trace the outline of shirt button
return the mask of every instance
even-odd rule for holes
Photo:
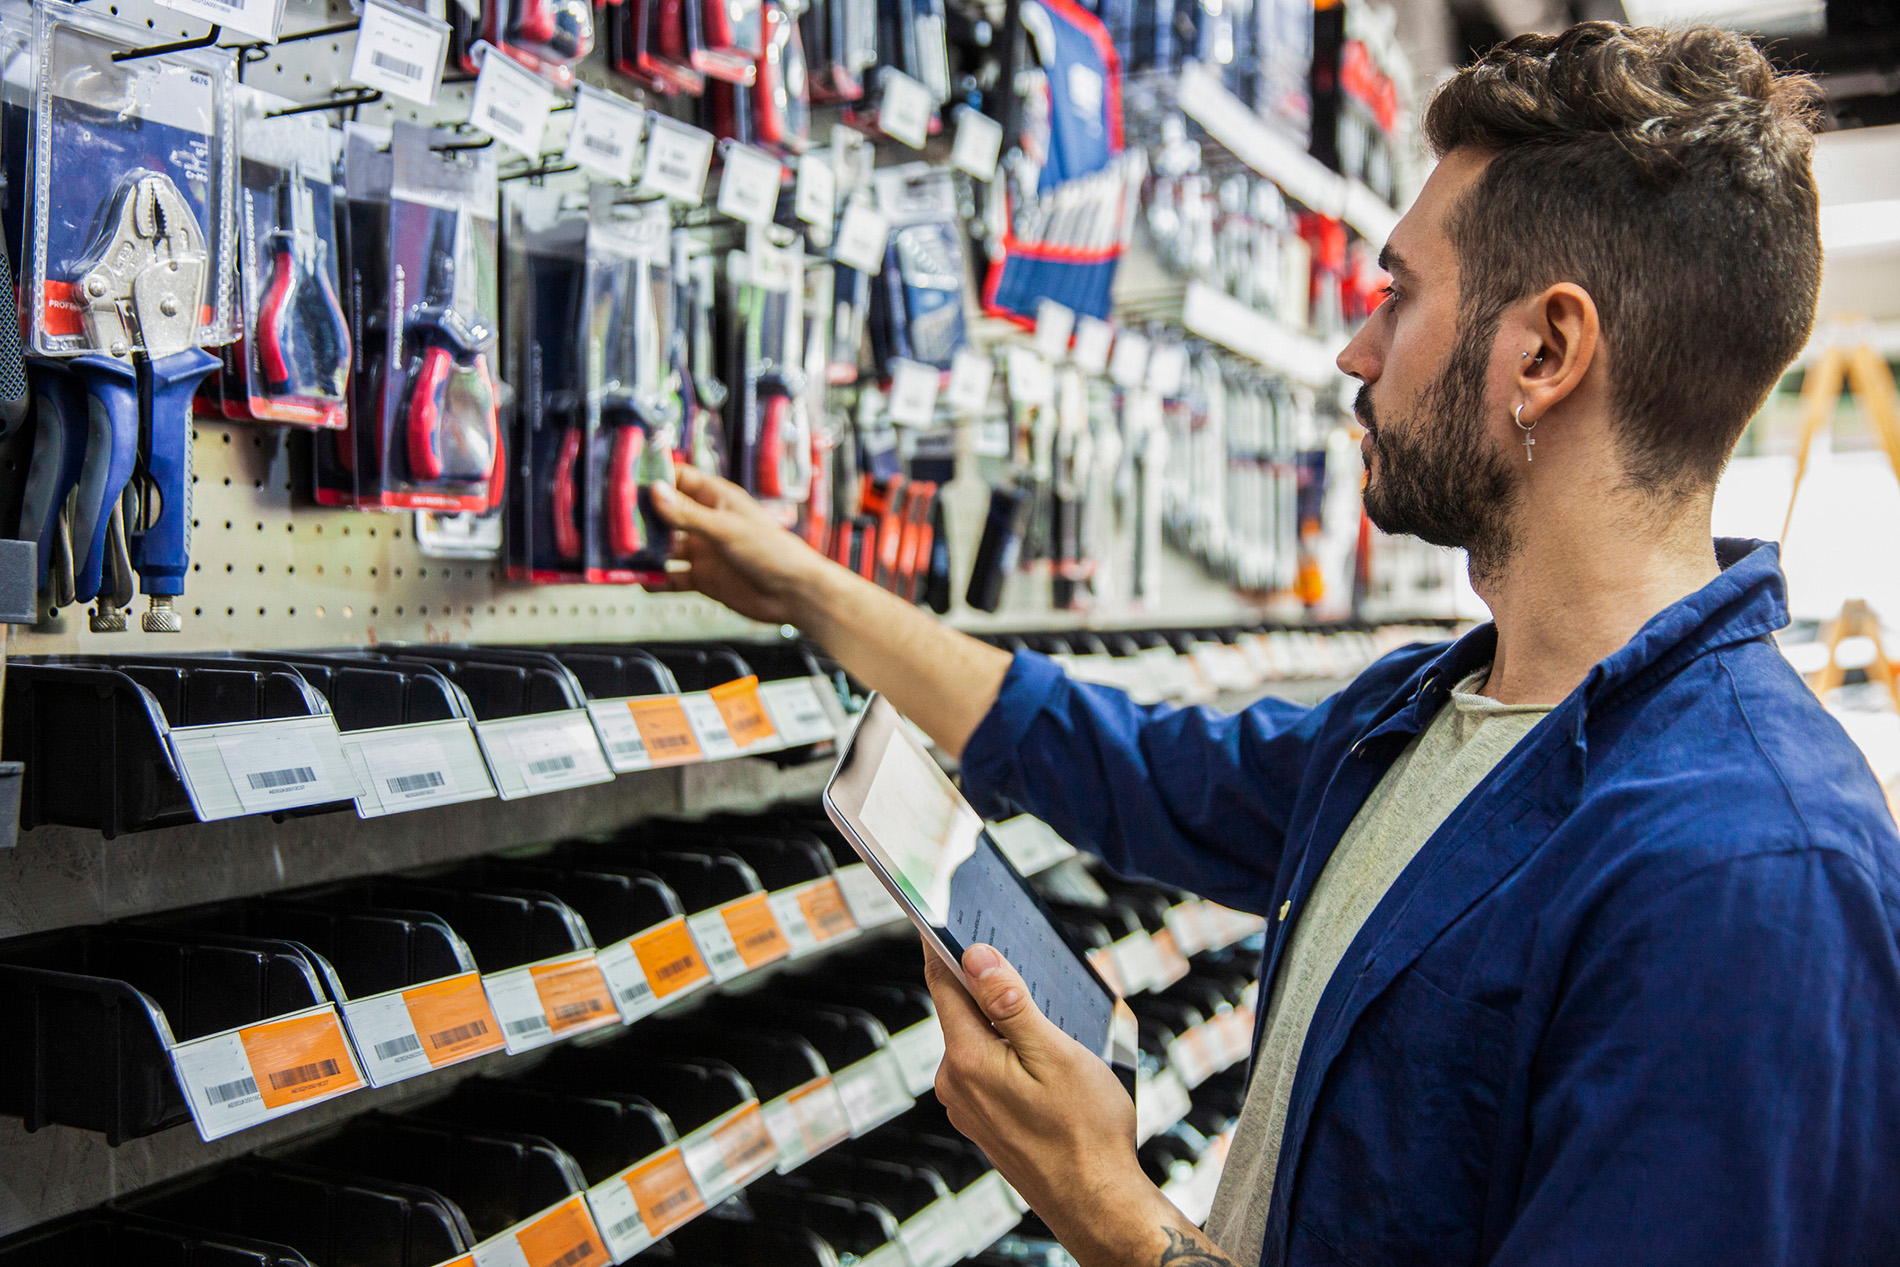
[[[1287,918],[1290,912],[1291,904],[1290,899],[1282,903],[1278,913],[1278,920],[1283,923]]]

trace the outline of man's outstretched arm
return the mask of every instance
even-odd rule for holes
[[[949,628],[923,611],[831,561],[789,532],[737,486],[689,467],[680,468],[678,493],[662,484],[654,486],[655,505],[662,517],[680,532],[676,553],[691,569],[676,575],[670,588],[700,592],[754,620],[794,625],[809,634],[859,680],[881,693],[950,755],[958,756],[995,701],[1011,662],[1010,654]]]
[[[1107,1064],[1041,1015],[1017,973],[991,946],[979,945],[968,949],[962,961],[974,998],[926,945],[926,972],[945,1038],[945,1053],[936,1081],[937,1094],[955,1128],[977,1143],[1083,1267],[1236,1267],[1149,1180],[1136,1159],[1135,1106]]]

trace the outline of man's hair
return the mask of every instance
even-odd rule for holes
[[[1597,303],[1622,455],[1632,480],[1651,493],[1673,495],[1707,488],[1718,478],[1740,434],[1811,332],[1821,262],[1817,198],[1810,163],[1818,93],[1807,76],[1778,73],[1748,39],[1703,25],[1670,31],[1590,21],[1553,36],[1528,34],[1498,45],[1438,89],[1424,116],[1425,137],[1436,155],[1467,148],[1491,156],[1477,184],[1452,214],[1449,230],[1462,267],[1461,308],[1466,330],[1490,340],[1507,305],[1563,280],[1581,285]]]

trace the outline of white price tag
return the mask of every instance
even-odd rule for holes
[[[892,386],[890,398],[890,415],[894,423],[920,427],[928,426],[932,420],[939,391],[940,373],[935,367],[912,361],[897,359],[892,362]]]
[[[1024,814],[990,824],[987,829],[992,840],[1014,868],[1024,876],[1034,875],[1075,854],[1076,850],[1040,819]]]
[[[608,180],[624,184],[632,182],[645,120],[645,111],[638,105],[615,94],[587,84],[578,86],[578,98],[563,158]]]
[[[1013,1203],[1008,1185],[997,1171],[991,1170],[957,1194],[958,1214],[969,1235],[969,1257],[978,1254],[1009,1232],[1021,1221],[1022,1216]]]
[[[777,1150],[758,1101],[751,1100],[683,1137],[678,1143],[686,1166],[708,1207],[716,1205],[754,1179],[777,1167]]]
[[[740,755],[741,748],[732,735],[723,715],[708,691],[680,695],[680,704],[699,743],[704,759],[717,760]]]
[[[799,159],[794,200],[794,210],[797,218],[812,224],[830,227],[836,215],[836,175],[829,157],[821,154],[808,154]]]
[[[994,361],[990,357],[971,348],[958,349],[953,360],[948,387],[945,393],[948,403],[958,414],[969,417],[978,416],[986,410],[995,369]]]
[[[782,180],[782,168],[778,159],[764,150],[736,143],[729,146],[725,154],[716,207],[720,213],[750,224],[765,225],[773,220]]]
[[[467,122],[529,157],[538,157],[554,100],[548,83],[503,53],[491,48],[482,60]]]
[[[884,261],[890,230],[888,218],[871,206],[868,200],[858,196],[849,202],[841,219],[833,249],[834,258],[850,267],[866,274],[875,275],[880,272]]]
[[[1188,358],[1185,346],[1177,343],[1163,343],[1151,348],[1146,383],[1148,389],[1165,398],[1172,397],[1180,392],[1185,376]]]
[[[1021,404],[1053,403],[1054,376],[1046,362],[1032,349],[1011,346],[1008,350],[1007,383],[1010,396]]]
[[[491,797],[496,793],[477,741],[466,720],[448,719],[441,721],[342,733],[339,741],[361,788],[356,803],[358,815],[365,818]]]
[[[906,1089],[904,1077],[893,1053],[886,1048],[833,1072],[833,1081],[844,1103],[854,1139],[860,1137],[912,1107],[914,1100]]]
[[[1109,366],[1109,376],[1117,385],[1130,390],[1140,387],[1146,379],[1151,344],[1144,335],[1124,330],[1116,340]]]
[[[226,30],[240,32],[274,43],[278,38],[283,14],[283,0],[157,0],[162,7],[222,25]]]
[[[331,715],[323,715],[170,729],[167,737],[193,807],[202,821],[354,799],[359,792]]]
[[[747,969],[720,909],[714,908],[687,916],[687,924],[695,942],[717,981],[725,982],[743,974]]]
[[[369,0],[363,7],[350,73],[352,81],[425,106],[434,106],[451,29],[446,23],[421,12],[386,0]]]
[[[506,800],[609,781],[614,777],[587,710],[574,710],[476,722],[475,729],[501,797]]]
[[[1109,363],[1111,346],[1114,339],[1114,328],[1107,322],[1092,316],[1082,315],[1077,318],[1072,358],[1075,364],[1085,375],[1098,376],[1105,372]]]
[[[798,958],[816,949],[820,940],[806,918],[799,901],[805,886],[799,885],[769,893],[768,904],[791,949],[791,958]]]
[[[471,970],[458,975],[341,1003],[342,1015],[357,1053],[373,1085],[379,1087],[503,1048],[503,1037],[487,1000],[479,974]]]
[[[1118,972],[1129,994],[1139,993],[1156,987],[1165,975],[1149,934],[1144,930],[1138,930],[1114,942],[1112,947]]]
[[[994,177],[1000,152],[1003,132],[1001,124],[969,106],[959,106],[954,112],[957,124],[951,157],[952,165],[982,181],[990,181]]]
[[[797,288],[800,275],[800,263],[796,247],[779,247],[767,240],[763,231],[755,229],[748,233],[746,280],[750,285],[773,292],[790,294]]]
[[[530,970],[527,966],[484,975],[483,986],[494,1014],[501,1027],[507,1051],[513,1055],[554,1042],[554,1032],[548,1022]]]
[[[922,83],[894,69],[886,68],[882,73],[877,125],[884,133],[913,148],[922,149],[928,139],[929,123],[935,104],[930,90]]]
[[[656,114],[650,116],[648,143],[639,185],[689,206],[696,206],[701,203],[715,141],[710,133]]]
[[[631,1023],[656,1008],[658,1003],[629,937],[596,952],[596,961],[620,1012],[623,1023]]]
[[[899,1234],[908,1258],[914,1267],[950,1267],[963,1258],[966,1241],[955,1195],[949,1194],[934,1201],[900,1225]]]
[[[889,893],[870,867],[862,862],[840,866],[836,874],[853,917],[860,927],[868,929],[904,920],[908,917],[904,910]]]
[[[1036,350],[1046,362],[1059,363],[1068,357],[1071,336],[1075,326],[1076,316],[1073,310],[1051,299],[1041,299],[1038,304],[1034,339]]]
[[[762,1106],[768,1128],[779,1150],[778,1173],[787,1174],[813,1157],[850,1137],[849,1125],[843,1105],[829,1076],[814,1079]]]
[[[759,686],[759,695],[775,728],[788,747],[834,739],[836,735],[830,716],[824,708],[819,691],[832,691],[829,683],[814,678],[794,678],[763,682]]]
[[[617,774],[650,768],[653,764],[629,707],[627,698],[589,700],[587,708],[601,745],[612,768]]]
[[[932,1089],[945,1049],[945,1041],[940,1023],[934,1016],[891,1034],[890,1043],[903,1075],[906,1088],[914,1097]]]

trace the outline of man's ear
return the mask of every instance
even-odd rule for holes
[[[1521,316],[1526,355],[1519,355],[1514,384],[1514,406],[1521,402],[1523,422],[1532,423],[1541,419],[1580,388],[1599,353],[1600,324],[1597,306],[1587,291],[1574,283],[1560,281],[1526,302]]]

